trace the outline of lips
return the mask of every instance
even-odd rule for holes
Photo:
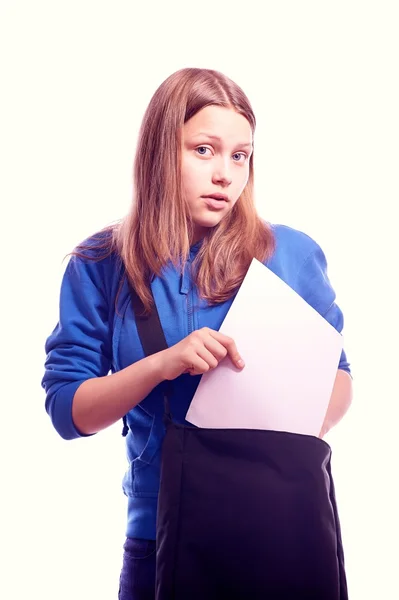
[[[227,203],[227,198],[224,196],[220,195],[212,196],[203,196],[205,202],[209,209],[218,211],[222,210],[226,207]]]
[[[224,201],[226,202],[228,201],[228,197],[226,195],[216,193],[218,194],[212,194],[204,196],[202,197],[207,198],[209,198],[220,201]]]

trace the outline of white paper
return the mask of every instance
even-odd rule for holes
[[[331,395],[343,346],[343,339],[340,333],[332,326],[298,294],[262,263],[254,258],[238,293],[219,331],[233,338],[246,366],[242,371],[237,370],[227,357],[217,368],[203,375],[185,419],[196,426],[207,428],[233,428],[268,429],[314,435],[319,435]]]

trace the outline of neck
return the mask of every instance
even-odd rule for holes
[[[208,228],[203,227],[203,228],[200,227],[196,227],[191,237],[190,242],[190,246],[194,246],[196,244],[200,241],[204,239],[208,231]]]

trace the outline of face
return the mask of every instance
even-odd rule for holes
[[[193,221],[195,233],[193,243],[201,239],[209,229],[215,227],[232,209],[246,186],[249,175],[249,161],[252,150],[252,129],[247,119],[232,109],[216,106],[208,106],[200,111],[184,124],[182,139],[182,178],[184,195]]]

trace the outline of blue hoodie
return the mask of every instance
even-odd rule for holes
[[[123,267],[119,258],[115,254],[96,262],[73,257],[68,263],[61,286],[59,322],[45,343],[47,356],[42,384],[46,392],[46,409],[56,430],[65,439],[83,437],[74,424],[72,417],[72,401],[77,388],[87,379],[114,373],[143,358],[144,354],[138,335],[126,279],[115,303]],[[159,385],[143,401],[126,415],[128,429],[126,444],[129,465],[123,480],[123,490],[128,499],[128,519],[126,533],[128,537],[156,539],[156,512],[160,473],[160,454],[164,431],[163,420],[163,400]],[[343,314],[335,302],[335,294],[327,275],[326,259],[320,247],[306,234],[282,225],[273,225],[277,248],[272,257],[265,264],[313,307],[340,333],[343,328]],[[151,284],[167,343],[171,347],[195,330],[206,326],[215,330],[219,329],[234,299],[212,307],[198,297],[196,287],[192,286],[188,267],[182,275],[172,266],[168,266],[162,278],[156,277]],[[185,374],[174,380],[174,396],[171,402],[171,411],[176,422],[185,423],[185,416],[201,377]],[[345,352],[341,353],[339,368],[351,373]],[[191,247],[189,263],[194,259],[200,244]]]

